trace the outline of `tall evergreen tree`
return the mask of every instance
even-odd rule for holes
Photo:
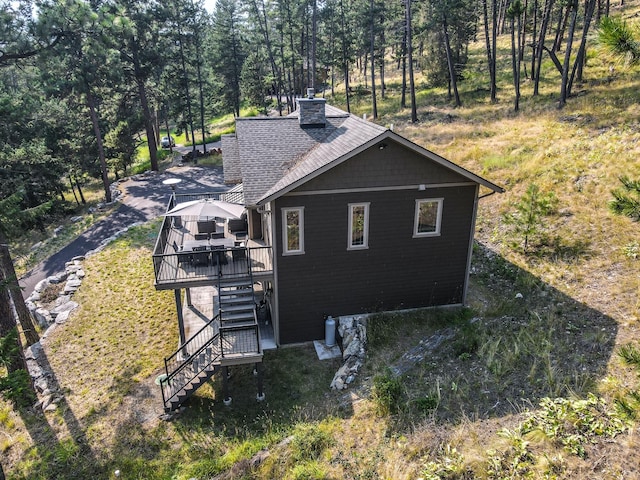
[[[242,35],[240,17],[237,0],[217,0],[215,12],[213,18],[210,43],[211,49],[211,61],[214,69],[221,78],[219,84],[219,91],[222,104],[220,109],[233,112],[236,116],[240,115],[241,92],[240,85],[241,74],[245,56],[242,40]]]

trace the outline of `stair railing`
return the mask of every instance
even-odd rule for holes
[[[219,337],[218,326],[219,316],[216,316],[204,326],[171,355],[165,359],[165,377],[160,379],[160,385],[165,406],[194,379],[216,361],[220,358],[221,354],[218,341]],[[184,358],[187,351],[188,356]]]

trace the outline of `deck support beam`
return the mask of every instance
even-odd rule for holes
[[[193,306],[191,298],[191,295],[190,288],[186,288],[186,302],[189,307],[191,307]]]
[[[228,386],[230,375],[228,366],[224,366],[223,369],[222,373],[223,389],[223,401],[225,405],[230,405],[231,401],[231,398],[229,394],[229,384]]]
[[[182,304],[181,298],[180,289],[175,289],[174,292],[178,320],[179,334],[179,340],[181,346],[185,344],[187,340],[186,337]],[[188,352],[183,351],[183,355],[188,356]]]
[[[265,397],[265,395],[263,389],[262,367],[262,363],[258,361],[255,365],[254,372],[257,378],[257,386],[258,392],[256,397],[258,401],[263,401]]]

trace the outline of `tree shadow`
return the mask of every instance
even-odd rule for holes
[[[613,318],[574,299],[506,260],[479,243],[474,250],[470,285],[467,302],[471,311],[454,324],[455,334],[422,357],[401,377],[404,393],[396,427],[401,430],[427,419],[433,419],[444,424],[457,424],[463,421],[504,417],[536,406],[545,397],[587,396],[590,392],[597,393],[597,386],[607,373],[607,366],[614,350],[618,326]],[[444,311],[439,313],[425,312],[416,315],[415,324],[423,326],[409,331],[398,328],[384,348],[388,350],[406,351],[447,328],[440,323],[450,312]],[[368,368],[379,366],[384,357],[370,351]],[[406,338],[412,336],[412,342],[407,343]]]
[[[24,452],[23,458],[29,466],[26,478],[100,478],[102,473],[98,467],[99,463],[86,435],[86,426],[79,421],[65,399],[65,389],[60,385],[46,354],[39,342],[30,348],[37,351],[37,363],[41,374],[34,380],[41,399],[31,408],[16,408],[32,440],[32,446]],[[35,360],[28,360],[29,364]],[[15,474],[19,478],[23,478]]]

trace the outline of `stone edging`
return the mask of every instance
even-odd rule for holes
[[[85,276],[83,268],[83,260],[101,251],[110,243],[125,233],[131,228],[142,224],[142,222],[136,222],[101,242],[99,246],[83,255],[74,257],[71,261],[65,263],[65,271],[51,276],[37,283],[32,293],[25,301],[27,307],[41,328],[46,329],[38,341],[24,350],[28,370],[39,398],[34,408],[40,408],[44,411],[53,411],[64,396],[47,362],[43,357],[43,345],[46,345],[48,335],[60,325],[65,324],[70,315],[80,304],[72,300],[72,296],[80,287]],[[52,284],[58,284],[66,282],[54,304],[53,308],[46,309],[40,301],[42,294],[46,288]]]
[[[342,339],[343,357],[344,363],[336,373],[329,387],[334,390],[341,390],[345,389],[354,381],[357,374],[364,362],[366,351],[366,331],[368,315],[356,315],[354,316],[344,316],[338,318],[338,333]]]

